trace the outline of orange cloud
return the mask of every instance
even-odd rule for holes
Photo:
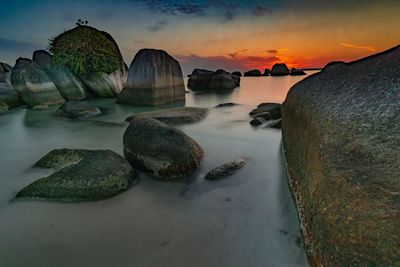
[[[363,46],[357,45],[346,43],[340,43],[340,45],[348,48],[362,49],[367,50],[373,52],[377,51],[376,50],[374,47],[370,46]]]

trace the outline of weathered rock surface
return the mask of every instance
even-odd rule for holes
[[[312,257],[320,266],[400,266],[400,119],[400,45],[387,51],[350,63],[330,64],[319,73],[310,76],[292,87],[282,107],[282,124],[283,144],[292,186],[296,194],[303,219],[307,239],[312,241],[313,251]]]
[[[187,176],[195,172],[200,167],[204,154],[203,150],[198,143],[184,133],[159,121],[147,116],[141,116],[133,119],[124,133],[123,140],[124,153],[125,157],[132,166],[143,171],[156,178],[168,180],[175,179]]]
[[[46,51],[42,50],[38,50],[33,53],[33,62],[37,63],[46,73],[49,77],[52,80],[63,97],[68,100],[81,100],[87,98],[87,91],[86,87],[80,79],[65,67],[54,64],[53,59],[51,54]]]
[[[4,103],[8,108],[12,108],[20,106],[24,104],[22,100],[12,86],[11,83],[0,83],[0,101]]]
[[[231,75],[231,74],[225,71],[220,69],[215,72],[211,79],[209,83],[208,88],[212,90],[231,90],[237,87],[237,80],[236,83],[233,77],[237,77],[240,82],[240,77]]]
[[[199,69],[195,69],[192,74],[189,78],[188,83],[188,87],[193,90],[206,90],[217,91],[232,90],[238,86],[240,86],[240,77],[229,73],[221,69],[215,72],[207,70]]]
[[[142,116],[147,116],[160,121],[167,124],[177,124],[192,123],[197,122],[202,120],[206,117],[208,113],[208,109],[204,108],[192,107],[184,107],[180,108],[165,109],[147,112],[138,113],[134,115],[128,117],[125,121],[130,121],[137,117]]]
[[[125,87],[119,95],[118,98],[118,102],[121,103],[142,106],[153,106],[172,102],[185,100],[185,89],[182,71],[179,62],[163,50],[147,49],[141,49],[135,56],[130,67],[128,80]]]
[[[137,174],[123,157],[109,150],[93,150],[71,149],[58,149],[50,152],[35,164],[36,167],[45,168],[52,168],[58,171],[47,177],[40,179],[32,183],[23,189],[17,194],[16,198],[29,199],[34,199],[65,202],[74,202],[100,200],[114,196],[129,188]]]
[[[239,71],[235,71],[231,73],[231,74],[235,76],[242,77],[243,76],[241,72]]]
[[[246,77],[257,77],[262,76],[261,72],[259,70],[256,69],[248,71],[243,74]]]
[[[81,101],[69,101],[65,103],[55,112],[57,116],[63,117],[71,119],[83,119],[92,117],[100,115],[102,113],[100,109],[85,102]]]
[[[263,74],[261,75],[264,76],[269,76],[271,72],[271,70],[267,69],[265,69]]]
[[[13,86],[23,100],[29,107],[33,107],[39,105],[43,106],[56,105],[64,103],[64,99],[57,89],[55,85],[45,72],[40,68],[40,66],[28,59],[19,58],[16,62],[11,74],[11,81]]]
[[[204,179],[211,180],[216,180],[224,178],[231,176],[237,172],[246,165],[246,160],[240,158],[224,164],[213,169],[209,172],[207,174]]]
[[[273,67],[270,74],[272,76],[285,76],[290,74],[290,71],[286,65],[287,64],[281,63],[275,63]]]
[[[299,69],[292,68],[290,74],[292,76],[297,76],[306,75],[306,74],[303,70]]]

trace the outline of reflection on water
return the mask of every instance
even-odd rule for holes
[[[242,78],[241,87],[228,94],[186,94],[186,106],[211,107],[207,120],[178,127],[201,144],[206,154],[201,170],[182,183],[166,183],[154,180],[141,175],[140,184],[111,199],[96,202],[67,204],[32,201],[9,202],[17,191],[38,178],[49,174],[49,170],[31,169],[32,164],[49,151],[56,148],[110,149],[122,154],[122,136],[127,124],[123,121],[130,114],[151,109],[117,105],[113,99],[92,101],[106,112],[102,116],[85,121],[74,122],[57,118],[52,115],[53,110],[39,111],[20,109],[0,117],[1,162],[0,167],[0,266],[220,266],[307,266],[304,250],[296,241],[300,235],[295,208],[289,191],[280,156],[281,131],[273,129],[255,129],[249,126],[248,112],[261,102],[282,102],[289,87],[302,77],[273,77],[251,78]],[[238,173],[227,179],[211,182],[203,179],[207,171],[221,164],[240,157],[249,158],[248,164]],[[234,102],[242,105],[219,109],[211,108],[221,102]],[[182,106],[179,102],[170,106]]]

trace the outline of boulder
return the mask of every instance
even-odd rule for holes
[[[265,127],[270,128],[272,128],[281,129],[282,121],[281,119],[276,119],[278,120],[274,120],[268,121],[266,125],[265,126]]]
[[[14,89],[10,83],[0,83],[0,101],[7,105],[9,108],[13,108],[18,107],[24,105],[23,101],[22,100]]]
[[[100,115],[102,113],[100,109],[85,102],[81,101],[69,101],[65,103],[55,112],[57,116],[63,117],[71,119],[83,119],[92,117]]]
[[[253,70],[251,70],[244,73],[244,76],[247,77],[257,77],[261,76],[261,72],[259,70],[255,69]]]
[[[177,108],[157,110],[154,111],[138,113],[128,117],[125,121],[129,122],[135,118],[139,116],[147,116],[168,124],[179,124],[192,123],[197,122],[202,120],[206,117],[208,113],[208,109],[204,108],[192,107],[183,107],[181,108]]]
[[[123,147],[125,157],[132,166],[139,169],[156,178],[167,180],[175,179],[191,175],[200,167],[204,154],[203,150],[198,143],[184,133],[159,121],[147,116],[140,116],[131,120],[131,121],[123,136]]]
[[[45,72],[40,68],[40,66],[28,59],[19,58],[16,62],[11,74],[11,81],[13,86],[23,100],[29,107],[33,107],[39,105],[43,106],[56,105],[64,103],[65,101],[55,85]]]
[[[265,113],[269,113],[270,115],[270,119],[277,119],[281,118],[281,104],[277,103],[261,103],[257,108],[252,110],[249,114],[250,116],[254,117],[254,118],[262,115]]]
[[[287,64],[281,63],[275,63],[273,67],[270,74],[272,76],[285,76],[290,74],[290,71],[286,65]]]
[[[117,44],[110,34],[85,25],[80,25],[59,35],[51,41],[50,47],[50,51],[54,56],[53,60],[57,65],[65,67],[75,74],[78,75],[85,85],[98,97],[115,97],[121,91],[125,84],[127,79],[127,67],[123,60],[122,55]]]
[[[116,195],[128,189],[137,174],[123,157],[110,150],[93,150],[71,149],[58,149],[50,152],[37,162],[34,166],[42,168],[51,168],[56,169],[56,172],[47,177],[38,180],[32,183],[20,191],[15,198],[19,199],[34,199],[64,202],[70,202],[93,201],[108,198]]]
[[[11,76],[12,67],[5,63],[0,62],[0,83],[10,83],[10,74]]]
[[[240,82],[241,80],[240,76],[232,75],[231,76],[234,82],[236,87],[239,87],[240,86]]]
[[[46,73],[54,83],[61,94],[66,100],[81,100],[86,98],[87,94],[86,87],[80,79],[65,67],[54,64],[53,60],[53,56],[46,51],[42,50],[38,50],[33,53],[33,62],[37,63]]]
[[[259,126],[267,122],[266,121],[264,118],[260,117],[256,117],[256,118],[251,119],[249,123],[253,126]]]
[[[194,90],[206,90],[217,91],[232,90],[238,86],[240,86],[240,77],[229,73],[221,69],[215,72],[207,70],[199,69],[195,69],[190,77],[188,81],[188,87]]]
[[[219,108],[230,107],[237,105],[239,104],[237,104],[232,102],[228,102],[226,103],[222,103],[215,106],[215,108]]]
[[[190,76],[188,82],[188,87],[193,90],[207,90],[212,77],[213,77],[214,73],[213,71],[200,69],[195,69]]]
[[[209,172],[207,174],[204,179],[211,180],[216,180],[224,178],[231,176],[237,172],[246,165],[246,160],[240,158],[224,164],[213,169]]]
[[[210,81],[208,87],[211,90],[232,90],[237,87],[237,83],[233,78],[233,76],[229,73],[221,69],[215,72]],[[234,77],[237,77],[240,82],[240,77],[236,76]]]
[[[0,115],[8,113],[8,106],[4,103],[0,101]]]
[[[126,85],[119,95],[118,100],[119,103],[143,106],[153,106],[178,101],[185,101],[185,89],[182,71],[179,62],[172,57],[166,52],[162,50],[148,49],[141,49],[135,56],[130,67],[128,79]]]
[[[243,76],[241,72],[239,71],[235,71],[231,73],[231,74],[235,76],[242,77]]]
[[[306,75],[306,74],[303,70],[294,68],[292,68],[290,74],[292,76],[297,76]]]
[[[291,185],[296,197],[302,221],[305,237],[312,250],[311,258],[320,266],[400,266],[400,134],[400,45],[387,51],[352,62],[333,64],[299,82],[291,88],[282,107],[282,132],[283,144]]]
[[[264,76],[269,76],[271,72],[269,69],[265,69],[263,74],[261,75]]]

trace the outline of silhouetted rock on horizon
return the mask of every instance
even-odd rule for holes
[[[242,77],[243,76],[241,72],[239,71],[235,71],[230,74],[240,77]]]
[[[290,74],[292,76],[297,76],[306,75],[306,73],[301,69],[292,68]]]
[[[290,71],[286,65],[287,64],[281,63],[276,63],[272,68],[270,75],[273,76],[285,76],[290,74]]]
[[[271,72],[269,69],[265,69],[263,74],[261,75],[264,76],[269,76]]]
[[[182,178],[191,175],[200,167],[204,154],[203,150],[198,143],[184,133],[159,121],[147,116],[140,116],[133,119],[130,123],[123,136],[123,147],[125,157],[133,167],[143,171],[152,176],[160,179],[167,180]]]
[[[237,86],[235,81],[230,73],[221,69],[216,71],[212,77],[208,86],[209,89],[214,90],[231,90],[235,88]]]
[[[66,100],[81,100],[87,97],[86,87],[80,79],[70,71],[67,68],[54,64],[53,60],[53,56],[45,50],[36,50],[33,54],[33,62],[37,63],[46,73],[54,83],[61,94]]]
[[[130,67],[128,80],[124,88],[118,96],[118,102],[120,103],[141,106],[153,106],[172,102],[185,100],[185,89],[182,71],[179,62],[163,50],[149,49],[141,49],[135,56]]]
[[[238,86],[240,86],[240,77],[229,73],[224,70],[220,69],[215,72],[209,70],[199,69],[195,69],[190,76],[188,83],[188,87],[193,90],[206,90],[217,91],[232,90]]]
[[[63,104],[56,112],[57,117],[58,116],[63,117],[71,119],[83,119],[92,117],[100,115],[102,113],[100,109],[87,103],[88,102],[80,101],[68,101]]]
[[[257,77],[262,76],[261,72],[259,70],[256,69],[248,71],[243,74],[244,77]]]
[[[141,116],[147,116],[160,121],[167,124],[179,124],[192,123],[197,122],[202,120],[206,117],[208,113],[208,109],[204,108],[194,107],[181,107],[183,108],[178,108],[164,109],[146,112],[137,113],[124,119],[129,122],[135,118]]]
[[[64,103],[65,101],[55,85],[45,72],[41,69],[39,65],[29,59],[19,58],[16,62],[11,74],[11,81],[14,88],[18,93],[18,94],[28,106],[32,108],[36,106],[43,106],[56,105]]]
[[[387,51],[348,63],[338,63],[328,64],[323,70],[304,79],[291,88],[282,107],[282,138],[291,184],[300,207],[306,238],[312,242],[312,257],[322,266],[400,266],[400,260],[400,134],[400,45]]]

